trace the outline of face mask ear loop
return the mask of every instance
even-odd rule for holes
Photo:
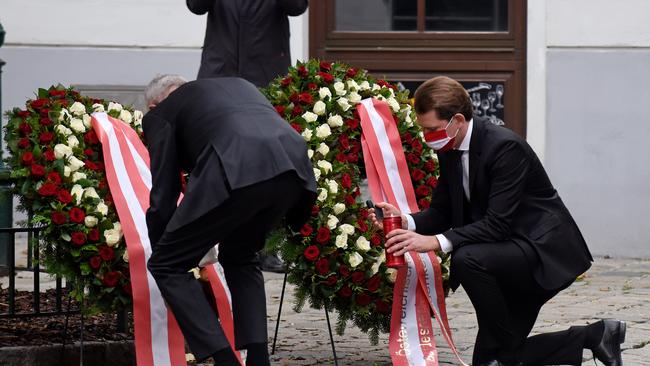
[[[445,128],[446,131],[448,128],[454,120],[454,117],[452,116],[448,123],[448,124]],[[450,137],[448,138],[455,138],[458,134],[459,130],[457,128],[455,135],[453,136],[449,136],[448,132],[447,135],[448,136]]]

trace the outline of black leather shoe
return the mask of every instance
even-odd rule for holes
[[[259,255],[260,256],[261,268],[262,270],[267,272],[284,273],[285,269],[285,265],[281,259],[277,255],[273,254],[264,254],[260,252]]]
[[[613,319],[605,319],[601,321],[603,324],[603,334],[600,343],[592,350],[594,357],[607,366],[623,366],[621,353],[620,344],[624,343],[626,330],[626,324],[625,322]]]

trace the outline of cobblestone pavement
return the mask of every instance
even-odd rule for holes
[[[544,306],[532,334],[563,330],[572,325],[583,325],[601,318],[618,318],[628,323],[626,341],[623,345],[623,358],[625,365],[650,365],[650,260],[612,259],[598,258],[584,278],[562,292]],[[293,311],[292,286],[288,284],[282,311],[276,351],[272,358],[272,365],[334,365],[324,311],[305,307],[300,314]],[[334,334],[336,350],[340,365],[371,366],[390,365],[386,335],[381,335],[378,346],[372,346],[365,334],[350,326],[342,337]],[[461,289],[447,299],[448,314],[455,341],[465,362],[471,361],[472,348],[477,329],[473,309],[465,293]],[[283,276],[279,274],[265,273],[267,293],[268,325],[271,345],[281,293]],[[439,336],[437,341],[441,365],[454,365],[458,364],[443,340]],[[590,351],[585,351],[583,365],[595,365]],[[337,316],[331,314],[330,318],[333,326]]]

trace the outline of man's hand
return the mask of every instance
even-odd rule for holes
[[[388,233],[386,242],[387,252],[391,253],[398,256],[410,251],[422,252],[435,251],[439,251],[441,250],[439,242],[435,236],[426,236],[410,231],[401,229],[397,229]]]
[[[375,205],[378,208],[382,209],[384,217],[391,216],[402,216],[402,226],[403,228],[407,226],[406,222],[407,223],[405,215],[402,215],[400,211],[394,206],[388,203],[384,202],[380,202]],[[369,211],[369,218],[374,227],[380,230],[383,230],[383,225],[382,221],[378,220],[373,207]]]

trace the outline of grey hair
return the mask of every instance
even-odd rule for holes
[[[167,95],[170,88],[180,86],[187,82],[185,78],[179,75],[173,74],[157,74],[147,86],[145,90],[145,100],[147,105],[156,104],[163,100]]]

